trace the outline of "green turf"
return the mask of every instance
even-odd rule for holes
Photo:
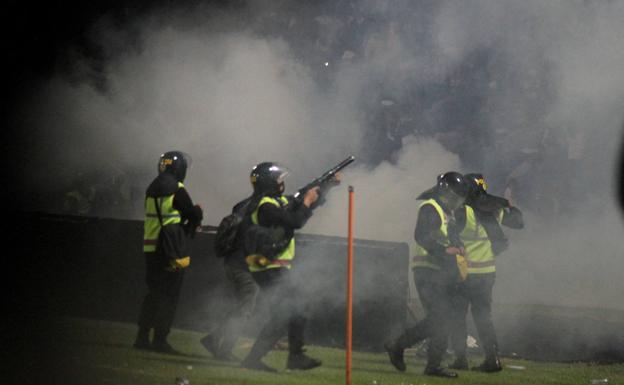
[[[63,376],[72,377],[70,383],[130,385],[164,384],[173,385],[176,377],[185,376],[191,385],[228,384],[260,385],[297,384],[345,384],[345,350],[311,346],[307,347],[309,355],[323,360],[323,366],[310,371],[285,371],[286,351],[273,351],[263,360],[280,371],[275,374],[263,373],[240,368],[236,363],[225,363],[212,359],[199,343],[202,334],[184,330],[174,330],[170,337],[171,344],[186,355],[174,356],[130,348],[137,327],[129,324],[81,319],[58,319],[57,336],[53,352],[57,367]],[[399,373],[390,365],[385,354],[354,352],[352,384],[387,385],[484,384],[533,384],[537,385],[556,384],[579,384],[588,385],[592,379],[608,378],[608,385],[624,384],[624,364],[607,365],[546,363],[509,359],[504,359],[504,365],[523,366],[525,370],[514,370],[507,367],[501,373],[487,374],[459,371],[460,379],[448,380],[429,377],[422,375],[424,360],[413,356],[407,357],[408,370],[404,373]],[[241,358],[249,349],[250,341],[242,340],[233,352]],[[470,364],[478,364],[481,358],[475,357]]]

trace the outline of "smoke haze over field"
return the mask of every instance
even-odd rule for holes
[[[513,246],[498,261],[497,301],[609,307],[623,309],[621,273],[624,269],[621,216],[616,214],[613,179],[624,114],[624,1],[587,2],[583,1],[359,1],[297,3],[282,1],[257,1],[221,9],[202,3],[171,9],[156,8],[121,22],[110,16],[97,20],[90,29],[89,43],[100,54],[91,56],[67,49],[69,67],[39,85],[16,113],[16,120],[29,139],[22,139],[26,181],[36,208],[46,208],[57,190],[70,185],[79,173],[130,174],[140,189],[133,209],[119,216],[141,218],[141,192],[155,173],[158,154],[176,148],[192,154],[193,166],[186,183],[192,195],[205,209],[205,223],[216,224],[234,203],[250,193],[248,177],[251,166],[263,160],[276,160],[292,170],[286,189],[292,190],[352,153],[360,163],[345,170],[343,186],[334,190],[303,231],[342,236],[346,233],[346,185],[356,186],[356,237],[411,242],[417,208],[416,195],[433,184],[436,176],[443,171],[484,172],[494,194],[501,195],[507,186],[515,203],[525,211],[527,227],[521,231],[508,231]]]

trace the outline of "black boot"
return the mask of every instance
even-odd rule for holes
[[[391,363],[398,371],[403,372],[407,369],[404,360],[404,349],[400,343],[400,339],[393,341],[385,342],[384,347],[388,354]]]
[[[270,338],[266,338],[263,333],[264,329],[263,329],[245,359],[241,362],[241,366],[248,369],[257,370],[268,372],[277,372],[277,370],[264,364],[261,360],[271,349],[274,344],[274,339]]]
[[[165,340],[166,341],[160,341],[156,342],[156,341],[153,343],[152,348],[155,351],[162,353],[174,355],[181,355],[182,353],[175,349]]]
[[[441,367],[433,367],[427,366],[424,371],[424,374],[429,376],[433,376],[447,378],[457,378],[458,374]]]
[[[239,361],[239,359],[233,355],[232,356],[232,351],[236,344],[238,337],[238,332],[233,333],[227,330],[226,329],[226,333],[224,333],[220,343],[218,351],[215,357],[220,360],[227,361]]]
[[[290,353],[288,357],[287,364],[287,369],[296,370],[307,370],[315,368],[321,366],[322,362],[319,360],[310,357],[306,355],[302,352],[298,353]]]
[[[500,360],[497,355],[493,355],[487,357],[481,365],[472,368],[472,370],[477,371],[489,373],[499,372],[503,370]]]
[[[152,344],[152,349],[157,352],[175,355],[181,355],[181,353],[175,349],[168,343],[167,338],[167,333],[160,332],[155,330],[153,343]]]
[[[200,342],[206,350],[208,350],[216,359],[224,361],[237,361],[238,359],[231,354],[231,349],[225,349],[225,343],[219,344],[219,338],[214,334],[209,334],[200,340]]]
[[[203,338],[199,341],[206,350],[207,350],[216,358],[219,354],[219,342],[217,338],[212,334],[208,334]]]
[[[450,369],[463,370],[467,370],[469,369],[469,365],[466,356],[458,356],[455,360],[449,367]]]
[[[149,329],[139,328],[133,347],[137,349],[148,350],[152,348],[151,344],[149,340]]]

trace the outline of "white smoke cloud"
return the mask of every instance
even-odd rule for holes
[[[421,140],[411,137],[404,140],[396,165],[384,162],[371,171],[363,168],[349,169],[344,172],[344,182],[329,193],[327,202],[309,222],[305,227],[306,232],[346,236],[347,230],[348,194],[346,185],[354,185],[354,236],[361,239],[380,240],[403,242],[411,242],[413,235],[419,201],[415,200],[419,194],[434,185],[440,170],[454,170],[461,171],[458,158],[449,154],[439,143],[431,139]]]
[[[187,181],[189,189],[197,201],[204,205],[207,223],[216,223],[229,209],[236,199],[245,197],[250,191],[248,176],[252,166],[264,160],[275,160],[302,174],[308,169],[326,167],[319,161],[328,157],[338,159],[359,146],[360,132],[353,114],[344,101],[330,99],[319,93],[306,68],[296,62],[283,41],[258,38],[245,34],[202,35],[196,31],[182,31],[171,28],[157,29],[146,28],[142,33],[141,50],[125,50],[108,63],[106,92],[101,92],[86,83],[73,84],[57,79],[48,84],[42,93],[43,107],[38,115],[44,141],[50,145],[46,150],[64,168],[108,167],[111,162],[119,167],[142,166],[151,173],[161,152],[178,148],[192,155],[194,162]]]
[[[372,170],[354,165],[345,171],[343,185],[330,193],[327,203],[314,216],[304,231],[332,235],[346,234],[346,185],[356,186],[356,237],[412,242],[416,208],[415,195],[432,185],[438,173],[449,170],[480,171],[491,177],[492,193],[502,194],[505,180],[519,163],[526,161],[524,184],[546,204],[527,214],[527,230],[510,233],[512,247],[500,260],[497,290],[500,300],[512,302],[540,302],[622,307],[615,294],[623,289],[614,273],[624,269],[620,258],[624,249],[617,241],[622,233],[622,223],[615,213],[612,176],[621,132],[624,85],[624,2],[546,1],[503,2],[483,0],[470,2],[446,1],[424,6],[399,1],[398,9],[387,2],[361,1],[351,8],[357,15],[348,14],[316,20],[328,29],[321,40],[321,49],[353,19],[383,15],[395,21],[384,26],[363,24],[355,33],[362,41],[360,48],[346,46],[352,53],[331,61],[330,87],[322,86],[314,74],[318,71],[297,56],[297,39],[288,39],[302,26],[294,11],[264,2],[249,9],[262,14],[251,27],[233,27],[235,17],[225,18],[223,29],[216,28],[222,20],[179,12],[168,18],[156,11],[149,17],[116,28],[105,20],[94,27],[93,38],[102,47],[106,60],[96,82],[90,59],[79,60],[72,77],[58,77],[43,85],[28,111],[36,128],[32,161],[27,164],[29,174],[42,185],[79,170],[138,167],[144,174],[144,186],[154,174],[159,153],[176,148],[190,153],[195,160],[187,184],[195,200],[204,206],[206,222],[214,224],[251,190],[247,178],[252,165],[264,160],[277,160],[293,170],[287,184],[290,191],[350,154],[360,156],[367,134],[361,100],[367,98],[371,85],[381,84],[400,99],[412,88],[424,87],[454,76],[477,80],[469,84],[482,105],[472,114],[484,143],[473,151],[482,162],[483,170],[471,170],[444,146],[429,137],[406,138],[393,163],[383,162]],[[430,120],[434,133],[455,129],[456,148],[469,144],[468,122],[461,121],[449,128],[443,118],[460,113],[441,104],[419,118]],[[490,59],[461,70],[477,52]],[[519,157],[544,149],[541,163]],[[277,33],[258,33],[253,29],[261,25],[269,30],[280,21]],[[467,92],[457,109],[473,101]]]

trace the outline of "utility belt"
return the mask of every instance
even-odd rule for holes
[[[468,260],[468,271],[470,275],[482,274],[495,273],[496,269],[495,264],[495,259],[489,259],[484,261],[480,261]]]
[[[157,251],[152,252],[145,252],[145,255],[160,266],[166,271],[171,272],[175,272],[186,269],[190,266],[191,258],[190,256],[186,256],[178,258],[171,258]]]
[[[427,256],[412,256],[412,264],[419,264],[413,267],[430,267],[425,265],[430,265],[431,267],[439,269],[439,266],[436,265],[428,260]],[[495,260],[481,261],[472,261],[468,259],[467,262],[468,267],[476,268],[487,267],[495,266]]]
[[[465,256],[459,254],[455,256],[457,269],[456,272],[458,275],[458,279],[462,282],[466,280],[468,273],[469,263],[465,257]],[[429,268],[438,270],[442,269],[438,265],[434,263],[429,260],[428,256],[412,256],[412,268]]]
[[[430,261],[427,255],[421,256],[412,256],[412,268],[428,268],[438,270],[440,270],[440,266]]]
[[[273,268],[282,267],[291,268],[292,260],[271,259],[263,255],[259,254],[252,254],[245,257],[248,266],[252,267],[265,268]]]
[[[468,260],[468,267],[471,268],[477,268],[490,267],[495,266],[495,260],[482,261],[474,261]]]
[[[179,270],[187,268],[190,264],[190,260],[191,260],[190,256],[185,256],[185,257],[174,259],[169,260],[169,266],[165,269],[168,271],[172,272],[179,271]]]

